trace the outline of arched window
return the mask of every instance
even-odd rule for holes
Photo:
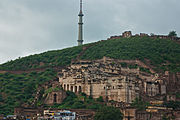
[[[71,86],[71,90],[73,93],[73,86]]]
[[[79,86],[79,93],[83,92],[82,91],[81,86]]]
[[[75,93],[77,93],[77,86],[75,86]]]
[[[66,85],[64,83],[64,90],[66,90]]]
[[[54,97],[54,103],[58,102],[57,101],[57,94],[55,92]]]

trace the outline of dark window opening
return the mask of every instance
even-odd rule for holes
[[[67,85],[67,90],[69,90],[69,85]]]
[[[73,93],[73,86],[71,86],[71,90]]]
[[[82,91],[81,86],[79,86],[79,93],[83,92]]]
[[[58,102],[57,101],[57,94],[54,94],[54,103]]]
[[[75,86],[75,93],[77,93],[77,86]]]

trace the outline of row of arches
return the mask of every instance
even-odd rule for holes
[[[64,84],[63,87],[63,89],[67,91],[71,91],[77,93],[83,92],[82,91],[82,87],[80,86],[73,86],[68,84]]]

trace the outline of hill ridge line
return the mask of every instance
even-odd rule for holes
[[[56,71],[57,71],[65,67],[66,66],[46,66],[48,67],[36,68],[24,70],[0,70],[1,75],[2,74],[6,73],[17,74],[27,73],[36,72],[41,72],[47,70],[45,69],[50,69],[51,68],[55,70]],[[75,60],[76,60],[76,61],[80,59],[80,57],[84,54],[87,49],[95,45],[96,44],[98,44],[96,43],[98,42],[94,43],[87,46],[84,46],[82,50],[78,56],[77,56]]]

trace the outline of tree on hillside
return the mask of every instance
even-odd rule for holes
[[[151,35],[152,37],[156,35],[154,33],[150,33],[150,37]]]
[[[94,117],[94,120],[123,120],[123,115],[120,111],[120,109],[112,107],[104,106],[105,107],[101,107],[97,112]]]
[[[134,107],[139,110],[145,110],[147,106],[151,105],[150,104],[149,102],[146,102],[141,99],[143,98],[137,98],[132,102],[131,106]]]
[[[176,31],[170,31],[168,35],[170,37],[177,37],[177,35]]]

